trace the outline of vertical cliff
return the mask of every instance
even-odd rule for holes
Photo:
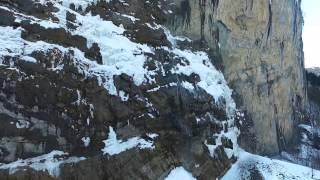
[[[0,0],[0,179],[43,180],[51,179],[98,180],[104,179],[117,180],[187,179],[185,177],[199,180],[226,179],[310,179],[311,175],[304,172],[310,169],[256,155],[240,150],[238,140],[245,149],[263,154],[273,154],[286,149],[295,141],[296,130],[300,127],[303,143],[301,147],[310,147],[319,142],[318,136],[314,137],[309,125],[296,126],[303,117],[304,105],[306,101],[301,34],[302,20],[299,0],[210,0],[10,0]],[[300,158],[310,162],[308,154]],[[174,176],[182,173],[184,177]],[[315,87],[315,96],[319,89]]]
[[[249,137],[243,136],[241,143],[245,148],[264,154],[273,154],[285,149],[294,141],[295,126],[301,117],[305,101],[305,96],[302,41],[301,36],[303,20],[300,5],[300,0],[283,0],[279,1],[265,0],[196,0],[172,0],[176,3],[175,12],[167,26],[179,35],[186,35],[193,40],[198,40],[202,44],[206,44],[210,47],[215,64],[220,66],[227,80],[235,92],[239,107],[246,112],[247,119],[252,119],[253,125],[242,135],[253,133],[256,137],[256,145],[252,145],[252,141],[245,138]]]

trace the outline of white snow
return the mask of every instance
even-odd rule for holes
[[[181,167],[177,167],[173,169],[165,179],[166,180],[195,180],[197,179],[193,177],[191,173],[187,171],[182,167],[180,166]]]
[[[16,56],[20,57],[21,60],[27,61],[35,63],[36,61],[35,59],[29,56],[32,52],[37,50],[41,50],[46,52],[49,49],[57,48],[63,52],[66,52],[67,50],[61,46],[49,44],[42,41],[33,42],[29,42],[22,39],[21,37],[21,33],[22,29],[20,28],[14,29],[11,27],[0,27],[0,32],[1,36],[0,41],[0,63],[3,63],[2,62],[1,58],[6,55],[12,56]]]
[[[231,140],[233,144],[233,148],[231,149],[228,148],[224,148],[225,152],[229,159],[230,158],[234,155],[234,156],[238,156],[239,150],[239,148],[237,142],[237,138],[240,133],[238,129],[235,127],[230,127],[227,133],[226,133],[223,131],[217,134],[212,135],[215,137],[216,137],[216,144],[214,145],[207,144],[207,141],[204,143],[207,147],[209,151],[211,156],[214,157],[215,157],[215,153],[214,152],[217,147],[222,145],[222,141],[221,141],[223,137]]]
[[[296,149],[299,151],[295,152],[290,153],[283,151],[280,156],[279,159],[283,159],[288,161],[294,163],[306,166],[313,167],[319,157],[320,153],[320,150],[315,147],[314,146],[311,138],[320,134],[320,130],[319,128],[304,124],[300,124],[299,126],[302,130],[300,135],[301,139],[300,138],[300,143]]]
[[[19,129],[29,128],[30,124],[31,123],[25,120],[21,119],[22,120],[18,120],[16,123],[16,127]]]
[[[58,177],[60,173],[60,165],[64,164],[75,163],[85,159],[84,157],[71,157],[65,158],[62,156],[66,156],[69,154],[61,151],[52,151],[51,153],[28,159],[22,160],[18,160],[14,162],[12,162],[8,164],[0,164],[0,169],[7,169],[9,170],[9,174],[13,174],[18,171],[26,169],[27,167],[33,169],[37,171],[47,171],[51,176]]]
[[[160,29],[161,27],[161,26],[157,24],[153,25],[152,25],[149,23],[145,23],[145,25],[146,25],[150,28],[154,30]]]
[[[80,106],[81,100],[81,95],[79,90],[78,89],[76,90],[77,94],[77,99],[75,103],[76,104],[79,106]]]
[[[149,133],[146,135],[152,139],[154,139],[160,135],[153,133]]]
[[[153,146],[153,141],[149,141],[145,140],[142,138],[138,137],[134,137],[130,138],[126,141],[118,140],[115,132],[112,127],[109,127],[109,131],[108,138],[107,140],[103,141],[105,143],[105,147],[102,149],[103,153],[104,154],[113,155],[120,154],[120,153],[137,147],[140,149],[151,149],[151,150],[155,148],[154,144]],[[152,137],[155,137],[153,134]]]
[[[118,95],[121,99],[123,101],[128,101],[129,97],[129,95],[125,93],[125,92],[120,90],[119,93],[119,95]]]
[[[109,94],[117,96],[118,94],[113,82],[113,75],[119,75],[124,73],[132,77],[136,85],[140,85],[148,80],[144,77],[147,76],[149,72],[143,67],[146,57],[142,54],[146,52],[150,53],[154,53],[152,49],[146,45],[135,43],[131,41],[126,37],[122,35],[125,30],[123,27],[114,25],[112,21],[106,21],[102,20],[99,16],[92,16],[90,13],[84,16],[77,13],[78,12],[72,12],[77,15],[77,22],[83,24],[76,29],[77,30],[71,32],[71,34],[84,36],[88,41],[89,48],[93,43],[97,43],[100,47],[104,66],[97,66],[92,70],[96,71],[103,71],[108,80],[102,84],[109,92]],[[66,19],[65,15],[67,10],[71,11],[57,4],[55,5],[61,10],[56,14],[62,22]]]
[[[181,84],[183,88],[184,86],[184,88],[189,90],[192,91],[194,90],[194,86],[190,83],[186,81],[183,81]]]
[[[96,4],[98,0],[63,0],[62,3],[62,5],[69,8],[71,4],[74,4],[76,8],[79,8],[81,5],[82,10],[85,10],[88,6],[92,4]]]
[[[35,58],[28,56],[22,56],[21,58],[22,60],[34,63],[38,62],[37,61]]]
[[[76,15],[78,28],[75,30],[68,30],[71,34],[84,36],[88,41],[87,47],[91,47],[92,43],[96,43],[100,46],[103,62],[103,66],[91,61],[84,57],[84,53],[75,48],[66,48],[40,41],[36,42],[25,41],[21,37],[22,28],[13,29],[12,27],[0,27],[0,32],[1,36],[0,41],[0,64],[3,63],[1,58],[6,55],[13,56],[18,56],[23,60],[36,63],[36,60],[29,55],[36,50],[41,50],[45,52],[49,49],[57,48],[65,54],[70,50],[74,51],[75,64],[79,65],[79,71],[88,76],[94,76],[98,78],[100,85],[106,88],[110,95],[119,96],[122,101],[128,101],[129,97],[124,91],[117,90],[113,81],[113,76],[124,73],[132,77],[135,84],[139,86],[144,83],[154,83],[155,80],[150,77],[155,72],[150,72],[143,68],[146,58],[143,53],[153,53],[154,49],[146,45],[133,42],[123,35],[125,29],[121,26],[117,26],[110,21],[104,21],[98,16],[93,16],[90,14],[83,15],[69,9],[70,4],[74,3],[77,8],[81,6],[83,10],[91,4],[97,2],[97,0],[61,0],[62,4],[55,0],[42,0],[39,2],[44,3],[50,1],[60,10],[54,14],[59,18],[59,23],[56,23],[21,14],[10,10],[19,16],[17,21],[24,19],[30,19],[33,23],[37,23],[41,26],[47,28],[55,28],[62,27],[66,28],[66,12],[69,11]],[[199,75],[201,81],[194,85],[183,80],[182,86],[192,92],[196,86],[202,88],[215,99],[216,103],[220,103],[222,97],[225,101],[229,128],[227,133],[222,132],[212,135],[217,137],[216,145],[205,144],[208,148],[211,156],[214,156],[214,151],[216,147],[222,144],[221,139],[225,136],[233,141],[233,150],[224,148],[229,158],[233,155],[237,155],[239,159],[222,179],[244,179],[248,178],[248,168],[255,167],[265,179],[311,179],[312,173],[316,178],[320,179],[320,171],[311,171],[310,168],[264,157],[240,151],[237,145],[237,137],[239,133],[238,129],[234,125],[233,117],[235,110],[235,104],[231,96],[232,92],[224,78],[222,73],[215,69],[208,56],[205,52],[192,52],[188,50],[180,50],[175,47],[177,40],[182,41],[191,41],[190,39],[182,37],[174,37],[168,30],[157,24],[146,23],[146,25],[153,29],[164,29],[168,39],[173,45],[173,50],[163,46],[164,50],[174,53],[178,57],[182,57],[189,61],[189,65],[179,65],[171,70],[172,73],[179,74],[190,75],[194,73]],[[26,167],[39,171],[46,171],[53,176],[58,176],[60,165],[68,163],[75,163],[85,159],[81,157],[58,158],[55,156],[65,156],[69,154],[59,151],[54,151],[48,154],[24,160],[20,160],[7,164],[0,164],[0,169],[9,169],[10,174]],[[141,149],[155,149],[153,140],[146,140],[140,137],[134,137],[130,138],[125,141],[118,139],[116,133],[112,127],[109,127],[108,139],[104,141],[105,146],[102,150],[104,154],[115,155],[130,149],[136,148]],[[171,171],[166,180],[196,180],[191,174],[182,167],[177,167]],[[17,128],[29,128],[30,124],[28,121],[20,120],[15,124]],[[150,92],[176,85],[176,82],[168,85],[158,86],[148,91]],[[90,142],[90,137],[82,137],[82,142],[85,147],[89,146]],[[77,89],[77,94],[78,98],[75,103],[80,105],[81,101],[81,94]],[[135,21],[140,20],[132,16],[123,14],[121,15]],[[306,146],[301,146],[302,156],[308,151]],[[147,134],[147,136],[154,140],[159,134]],[[90,105],[90,116],[93,119],[93,106]],[[51,70],[58,70],[63,68],[63,65],[59,65]],[[319,70],[309,70],[320,76]],[[90,125],[90,118],[88,118],[87,124]],[[0,6],[3,10],[8,8]],[[307,131],[310,127],[304,127]],[[163,69],[162,74],[166,75]],[[148,114],[151,118],[154,115]],[[197,118],[198,123],[201,118]],[[273,3],[269,0],[270,5]]]
[[[1,36],[0,41],[0,52],[1,56],[12,55],[10,56],[20,55],[23,53],[22,50],[24,43],[23,45],[23,41],[21,41],[21,29],[17,28],[18,29],[14,29],[11,27],[0,27],[0,32]]]
[[[87,47],[91,47],[92,43],[97,43],[101,50],[103,65],[100,65],[86,58],[83,52],[76,48],[65,48],[61,46],[40,41],[36,42],[31,42],[21,39],[21,28],[14,29],[10,27],[0,27],[0,32],[2,37],[0,40],[0,54],[15,56],[21,56],[25,60],[35,62],[35,60],[29,56],[34,50],[41,50],[45,52],[49,49],[57,48],[63,53],[67,54],[69,50],[74,51],[74,64],[77,65],[79,72],[89,77],[96,77],[100,85],[104,87],[110,95],[118,96],[123,101],[128,101],[129,95],[115,87],[113,77],[123,73],[131,76],[134,82],[137,86],[147,83],[152,84],[156,84],[154,77],[155,71],[148,71],[143,67],[146,60],[144,53],[154,53],[154,48],[150,47],[145,44],[141,44],[133,42],[122,34],[126,31],[121,25],[117,27],[112,21],[105,21],[98,16],[92,16],[91,13],[85,14],[80,14],[68,8],[73,2],[77,7],[81,5],[83,9],[92,3],[96,3],[96,0],[62,0],[60,5],[59,1],[49,0],[42,0],[41,3],[52,2],[59,11],[53,14],[59,18],[59,22],[56,23],[45,20],[41,20],[31,16],[19,15],[21,19],[30,19],[33,23],[37,23],[46,28],[53,28],[62,27],[74,35],[84,36],[88,41]],[[177,41],[192,41],[184,37],[175,37],[166,29],[159,24],[145,24],[155,29],[163,28],[169,41],[173,44],[173,49],[162,47],[166,51],[173,53],[178,57],[184,57],[189,63],[189,65],[179,65],[173,68],[171,72],[177,74],[191,75],[193,73],[198,74],[201,80],[196,85],[186,81],[182,82],[182,86],[191,91],[198,87],[202,88],[215,99],[216,103],[221,103],[220,99],[224,99],[226,103],[225,106],[228,116],[229,132],[212,135],[221,139],[222,135],[232,139],[235,149],[238,130],[234,127],[233,116],[235,109],[235,104],[231,96],[232,92],[229,88],[221,72],[217,71],[212,64],[208,56],[205,52],[192,52],[188,50],[180,50],[175,47]],[[104,152],[110,154],[116,154],[128,149],[136,147],[153,147],[152,143],[138,137],[132,138],[124,142],[117,139],[113,129],[109,133],[109,139],[105,141],[107,147]],[[74,30],[66,28],[66,12],[68,11],[76,15],[76,24],[79,26]],[[167,88],[171,86],[177,86],[177,83],[173,82],[168,85],[160,86],[153,86],[156,88],[146,91],[149,92],[156,91],[162,88]],[[158,62],[157,68],[161,70],[163,76],[166,75],[162,64]],[[79,105],[82,101],[80,92],[77,91],[78,98],[75,103]],[[62,63],[56,67],[52,67],[51,70],[60,70],[64,67]],[[207,145],[210,152],[213,152],[216,146]],[[228,156],[231,156],[232,151],[226,149]],[[133,20],[138,20],[128,15],[123,15]],[[90,118],[86,123],[90,125]],[[147,115],[154,117],[151,113]],[[18,12],[14,13],[18,16]],[[0,64],[2,62],[0,56]],[[91,119],[94,117],[92,113]]]
[[[185,41],[192,42],[189,38],[177,36],[173,36],[168,29],[167,29],[163,27],[161,28],[165,30],[164,31],[167,37],[168,41],[170,41],[171,44],[175,47],[176,47],[176,42],[179,41]],[[160,25],[156,26],[157,27]]]
[[[222,137],[226,137],[232,141],[233,145],[233,149],[229,149],[225,148],[225,152],[230,159],[233,155],[237,156],[238,147],[237,142],[237,137],[240,133],[234,123],[234,117],[236,110],[236,106],[234,101],[232,97],[232,90],[228,87],[227,83],[224,78],[223,74],[215,69],[210,60],[207,54],[203,52],[193,52],[186,50],[181,50],[176,48],[172,50],[177,56],[186,58],[189,62],[189,65],[179,65],[170,71],[179,74],[184,74],[188,76],[193,73],[198,74],[200,78],[200,82],[197,83],[197,86],[202,88],[204,90],[214,98],[216,103],[222,105],[220,102],[220,98],[225,99],[225,108],[227,113],[228,119],[227,121],[228,125],[228,131],[226,134],[223,130],[219,133],[212,135],[217,137],[216,145],[212,145],[205,143],[206,147],[207,146],[211,156],[213,157],[215,156],[214,152],[217,147],[222,144],[221,139]],[[184,88],[191,89],[191,84],[183,84]]]
[[[82,64],[89,65],[89,69],[87,69],[85,73],[89,76],[102,76],[105,80],[100,82],[109,92],[109,94],[117,96],[117,91],[113,83],[113,76],[124,73],[132,77],[136,85],[140,85],[147,80],[151,82],[152,80],[144,77],[149,77],[148,72],[143,66],[145,59],[144,52],[152,53],[154,51],[146,45],[135,43],[131,41],[126,37],[122,35],[124,31],[123,27],[114,25],[111,21],[104,21],[98,16],[91,16],[91,14],[81,15],[67,8],[71,2],[63,1],[62,5],[53,1],[52,1],[59,10],[55,15],[60,19],[59,24],[48,22],[50,27],[66,27],[66,14],[67,10],[77,15],[77,22],[83,24],[74,31],[71,31],[72,34],[84,36],[88,41],[89,48],[94,43],[98,43],[99,47],[100,47],[104,65],[98,65],[95,63],[91,62],[85,58],[83,53],[77,49],[73,48],[64,48],[58,45],[54,45],[39,41],[35,43],[27,42],[20,38],[22,29],[17,29],[15,30],[10,27],[1,27],[0,32],[3,37],[0,41],[0,53],[4,55],[14,55],[29,54],[35,50],[41,50],[45,51],[56,47],[60,50],[65,53],[70,49],[75,50],[75,58]],[[44,25],[37,21],[33,21],[47,28],[48,25]],[[87,3],[87,2],[91,3],[93,1],[80,1]],[[23,46],[27,44],[27,48]],[[9,53],[8,49],[12,50]]]
[[[79,63],[87,67],[84,73],[89,76],[98,76],[100,84],[106,88],[111,95],[119,96],[124,102],[129,97],[123,96],[123,93],[118,93],[113,81],[113,76],[124,73],[132,77],[135,84],[139,86],[144,83],[152,83],[155,81],[150,76],[155,72],[147,71],[143,66],[146,58],[142,53],[153,53],[154,49],[146,45],[133,42],[123,35],[125,29],[121,26],[117,26],[110,21],[105,21],[98,16],[93,16],[89,13],[85,15],[72,11],[69,7],[72,2],[77,6],[87,7],[90,3],[96,3],[96,0],[62,0],[62,4],[51,0],[51,2],[60,10],[54,14],[60,19],[58,23],[37,19],[33,17],[31,19],[33,23],[37,23],[44,27],[64,27],[66,30],[66,12],[69,11],[76,15],[76,23],[80,26],[74,30],[67,30],[74,35],[80,35],[85,37],[88,41],[88,48],[94,43],[97,43],[100,47],[103,60],[103,65],[99,65],[86,59],[81,51],[74,48],[67,48],[42,42],[33,43],[24,41],[19,37],[22,29],[0,28],[0,32],[4,38],[1,39],[0,46],[0,54],[28,55],[35,50],[45,50],[55,47],[65,53],[70,49],[75,50],[75,57]],[[228,106],[234,106],[229,101],[230,90],[228,89],[221,73],[215,70],[213,66],[208,60],[207,55],[203,52],[192,52],[175,49],[171,51],[179,56],[187,58],[192,64],[186,67],[177,67],[176,72],[187,75],[193,72],[200,74],[202,80],[197,84],[213,96],[217,102],[221,95],[227,100]],[[168,30],[156,24],[156,27],[164,29],[169,40],[174,44],[178,40],[183,40],[192,41],[186,38],[172,36]],[[210,67],[202,64],[202,60],[207,60]],[[192,87],[185,84],[187,89]],[[40,1],[44,3],[50,0]],[[6,49],[11,49],[11,53]]]
[[[95,4],[99,1],[97,0],[32,0],[38,2],[42,4],[45,4],[47,2],[58,2],[62,4],[64,6],[68,8],[69,8],[71,4],[74,4],[77,9],[81,6],[82,10],[85,10],[88,6],[92,4]],[[111,0],[107,0],[108,3]]]
[[[82,137],[82,139],[81,139],[85,147],[88,147],[90,143],[90,137]]]
[[[140,19],[133,16],[128,15],[124,14],[121,14],[121,16],[128,18],[132,21],[135,22],[135,21],[139,21]]]
[[[233,179],[231,180],[249,179],[250,171],[257,170],[264,179],[271,180],[281,179],[282,180],[303,180],[320,179],[320,171],[314,170],[308,167],[303,166],[282,161],[256,155],[247,152],[241,151],[239,154],[239,158],[238,160],[224,176],[221,180],[228,180]]]
[[[208,94],[212,95],[218,104],[220,98],[224,98],[226,101],[226,110],[229,116],[234,115],[235,108],[235,104],[231,96],[233,91],[228,87],[227,83],[224,78],[223,74],[215,69],[215,68],[211,63],[209,58],[207,54],[203,52],[193,52],[186,50],[174,49],[173,52],[179,56],[185,58],[189,61],[190,65],[183,66],[179,65],[171,71],[178,74],[184,74],[188,76],[194,73],[199,75],[201,80],[197,85],[205,90]]]

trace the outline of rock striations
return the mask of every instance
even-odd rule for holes
[[[286,149],[290,144],[294,143],[295,126],[301,120],[306,101],[306,92],[304,84],[304,60],[301,35],[303,22],[300,6],[300,0],[235,0],[201,0],[197,1],[191,0],[173,0],[176,5],[176,12],[168,23],[168,27],[178,35],[186,35],[191,39],[207,45],[212,49],[212,56],[216,58],[216,67],[220,67],[230,85],[235,91],[235,96],[238,106],[245,112],[248,119],[252,119],[251,128],[246,130],[256,135],[256,145],[252,145],[252,140],[248,139],[244,131],[240,143],[247,148],[262,154],[274,154]]]
[[[239,158],[246,162],[255,157],[244,153],[238,145],[248,151],[272,155],[288,149],[295,143],[295,133],[304,118],[306,100],[301,33],[303,22],[300,7],[300,0],[284,0],[278,1],[262,0],[84,0],[0,0],[0,180],[27,179],[37,180],[66,179],[83,180],[120,179],[172,179],[179,177],[202,180],[221,178]],[[264,158],[260,170],[272,163]],[[233,177],[236,165],[227,175]]]
[[[243,114],[237,111],[229,89],[222,73],[216,70],[206,50],[192,47],[192,40],[182,37],[175,37],[162,25],[171,11],[165,1],[149,1],[133,0],[129,1],[59,0],[45,0],[39,1],[27,0],[0,0],[0,13],[7,17],[0,20],[0,85],[1,118],[0,135],[0,161],[5,164],[0,165],[0,179],[93,179],[151,179],[164,178],[175,168],[181,166],[200,179],[208,179],[222,176],[231,165],[236,156],[238,130],[235,126],[235,121]]]

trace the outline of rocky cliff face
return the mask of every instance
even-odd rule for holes
[[[303,163],[308,165],[316,169],[320,169],[320,97],[319,99],[320,91],[320,68],[313,68],[311,69],[307,69],[306,72],[308,104],[309,104],[308,109],[308,113],[307,120],[306,124],[299,125],[300,130],[300,134],[302,135],[299,151],[298,157]]]
[[[0,115],[1,119],[0,134],[0,166],[0,179],[126,179],[164,179],[174,167],[182,166],[199,179],[214,179],[223,175],[235,159],[238,131],[235,125],[235,120],[242,120],[242,112],[237,112],[230,90],[222,74],[214,68],[206,50],[193,47],[193,42],[187,38],[175,37],[163,26],[170,9],[166,1],[143,1],[139,0],[119,1],[67,0],[63,1],[49,0],[38,1],[28,0],[0,0],[0,19]]]
[[[299,1],[285,0],[279,2],[244,0],[147,0],[0,0],[0,179],[93,179],[164,179],[179,171],[199,179],[214,179],[222,177],[240,155],[237,141],[239,133],[242,147],[259,153],[272,154],[283,150],[291,144],[296,125],[301,117],[305,98],[302,44],[300,37],[302,20]],[[264,168],[273,164],[269,160],[256,169],[246,169],[244,175],[252,177],[263,177]],[[245,155],[239,164],[255,165],[255,156]]]
[[[301,34],[303,21],[300,6],[300,0],[285,0],[281,1],[269,0],[201,0],[197,1],[191,0],[173,0],[176,4],[176,12],[168,23],[168,27],[179,35],[186,35],[193,40],[197,40],[202,44],[206,44],[212,49],[211,54],[216,60],[216,65],[222,69],[227,80],[235,91],[238,105],[246,112],[247,119],[253,119],[253,127],[243,133],[241,142],[244,147],[263,154],[272,154],[284,150],[293,142],[296,124],[300,121],[305,103],[305,96],[302,41]],[[256,135],[256,145],[252,145],[253,139],[248,139],[252,133]]]
[[[312,122],[316,125],[320,125],[320,118],[319,120],[320,114],[320,96],[319,98],[320,90],[320,69],[318,68],[315,68],[311,69],[307,69],[307,80],[308,98],[310,106],[310,118],[315,122]]]

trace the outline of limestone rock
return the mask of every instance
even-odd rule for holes
[[[172,0],[176,4],[175,12],[167,23],[168,27],[179,35],[186,35],[193,40],[201,40],[213,49],[214,61],[222,67],[221,69],[234,91],[237,102],[241,109],[247,112],[247,119],[251,118],[253,122],[252,130],[247,130],[253,132],[257,139],[257,144],[253,149],[244,144],[250,140],[243,136],[241,141],[246,148],[264,154],[274,154],[286,149],[294,142],[296,126],[300,120],[296,112],[304,112],[306,100],[305,79],[303,64],[303,55],[301,34],[303,21],[300,6],[300,1],[294,0],[273,1],[265,0],[201,0],[197,1],[189,0]]]

